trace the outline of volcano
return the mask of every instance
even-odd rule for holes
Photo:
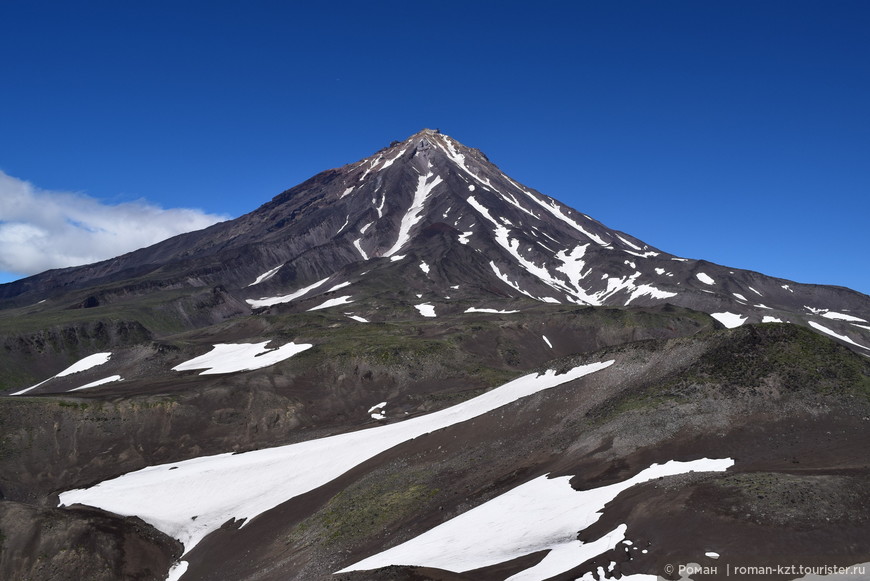
[[[1,577],[44,579],[529,579],[680,578],[689,564],[698,565],[697,579],[727,578],[728,566],[853,566],[870,562],[870,466],[865,452],[870,441],[870,297],[847,288],[799,283],[671,254],[617,231],[507,176],[483,154],[435,130],[425,129],[360,161],[319,173],[246,215],[99,263],[47,272],[0,286],[0,421]],[[777,572],[752,578],[797,579]]]

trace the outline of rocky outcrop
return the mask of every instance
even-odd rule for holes
[[[94,509],[83,507],[64,510],[34,506],[6,500],[0,503],[0,578],[21,581],[67,581],[71,579],[86,579],[90,581],[163,581],[170,566],[181,554],[181,544],[136,518],[122,518]]]

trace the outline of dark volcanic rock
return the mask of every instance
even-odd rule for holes
[[[62,510],[36,507],[10,501],[1,501],[0,506],[0,579],[25,581],[66,581],[73,579],[100,581],[163,581],[172,562],[180,556],[182,548],[178,542],[136,518],[120,518],[94,509],[84,508]]]

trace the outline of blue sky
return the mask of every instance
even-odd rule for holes
[[[870,3],[863,1],[788,1],[454,2],[286,2],[166,1],[133,2],[6,0],[0,4],[0,264],[0,282],[86,256],[113,255],[169,234],[248,212],[320,170],[352,162],[426,127],[438,128],[467,145],[480,148],[511,177],[666,251],[803,282],[843,285],[870,294],[870,258]]]

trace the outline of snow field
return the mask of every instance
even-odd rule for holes
[[[696,471],[723,471],[735,464],[732,459],[704,459],[686,462],[670,461],[663,464],[654,464],[626,481],[585,491],[575,491],[570,484],[571,476],[552,478],[540,476],[460,515],[404,543],[356,563],[338,572],[375,569],[392,565],[435,567],[455,572],[464,572],[505,562],[527,554],[549,549],[549,553],[537,564],[510,577],[509,581],[537,581],[551,578],[609,550],[625,539],[626,524],[621,525],[595,542],[584,543],[576,539],[578,531],[586,529],[598,520],[605,505],[631,486],[661,477]]]
[[[199,375],[210,375],[254,370],[269,366],[289,358],[296,354],[311,348],[312,344],[296,344],[291,342],[277,348],[269,349],[265,346],[271,341],[267,340],[260,343],[216,344],[210,352],[180,364],[172,368],[175,371],[180,371],[204,369]]]
[[[583,365],[558,376],[555,371],[526,375],[458,405],[424,416],[391,424],[289,445],[237,454],[227,453],[145,468],[93,486],[61,493],[59,505],[85,504],[123,515],[135,515],[183,543],[187,553],[206,536],[230,520],[246,521],[286,501],[323,485],[363,462],[397,445],[427,433],[469,420],[529,395],[555,387],[608,367],[614,360]]]

